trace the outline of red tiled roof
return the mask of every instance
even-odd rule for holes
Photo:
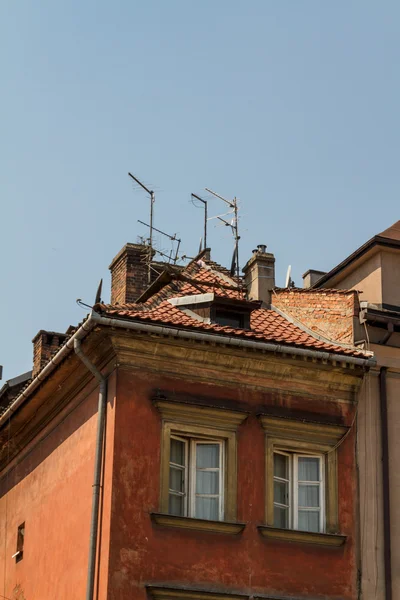
[[[145,321],[168,325],[212,332],[224,335],[256,340],[312,349],[351,356],[364,356],[363,352],[343,347],[333,343],[329,344],[314,337],[288,321],[274,311],[262,308],[253,311],[251,315],[251,329],[247,330],[218,325],[213,323],[209,324],[190,316],[180,309],[170,304],[167,300],[163,300],[159,305],[148,310],[138,309],[138,305],[131,305],[116,307],[104,306],[103,310],[107,316]]]
[[[273,310],[262,308],[251,311],[250,330],[229,327],[203,321],[189,315],[180,308],[171,304],[168,299],[178,297],[209,293],[213,292],[217,297],[246,300],[244,288],[236,286],[234,280],[209,268],[195,264],[190,266],[181,273],[156,294],[143,303],[123,305],[98,305],[94,308],[107,316],[125,319],[130,319],[211,332],[232,337],[238,337],[266,342],[276,343],[346,355],[364,357],[364,353],[354,348],[348,348],[318,339],[295,325]]]
[[[143,303],[133,305],[139,310],[146,310],[147,308],[157,306],[162,300],[167,298],[209,293],[214,293],[220,297],[224,297],[232,299],[245,299],[245,291],[243,287],[238,287],[234,280],[222,273],[219,273],[207,265],[203,266],[193,263],[181,272],[177,272],[171,275],[173,280]]]

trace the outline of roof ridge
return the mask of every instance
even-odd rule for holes
[[[292,288],[279,287],[275,287],[272,292],[288,292],[301,293],[299,292],[306,293],[321,293],[319,294],[327,293],[350,294],[357,294],[362,292],[359,290],[351,289],[329,288],[300,288],[296,287]]]

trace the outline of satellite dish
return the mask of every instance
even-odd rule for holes
[[[287,288],[291,287],[292,280],[291,279],[291,265],[289,265],[287,271],[285,283],[285,288]]]

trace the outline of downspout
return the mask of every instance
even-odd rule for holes
[[[384,540],[384,557],[385,579],[385,600],[392,600],[392,584],[391,561],[391,538],[390,515],[390,493],[389,470],[389,454],[388,431],[387,389],[387,367],[381,367],[379,376],[380,396],[381,435],[382,443],[382,468],[383,490],[383,518]]]
[[[101,482],[101,471],[103,459],[103,443],[105,431],[105,419],[107,395],[107,380],[91,362],[81,349],[81,343],[79,339],[74,339],[74,350],[78,357],[99,382],[100,386],[98,404],[97,433],[96,440],[95,453],[94,476],[92,498],[92,506],[90,530],[90,535],[88,563],[86,600],[93,600],[94,594],[94,589],[96,565],[96,554],[98,535],[98,528]]]

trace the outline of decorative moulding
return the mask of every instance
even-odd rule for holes
[[[154,405],[160,412],[164,420],[171,421],[175,423],[181,423],[201,425],[210,427],[219,428],[226,430],[236,431],[238,427],[247,417],[247,413],[199,405],[195,405],[161,400],[155,400]]]
[[[247,600],[250,596],[241,594],[223,593],[177,588],[161,587],[150,585],[147,586],[147,588],[150,598],[157,600]]]
[[[283,529],[267,526],[258,526],[258,530],[263,537],[281,541],[301,543],[331,547],[339,547],[343,545],[347,539],[346,536],[339,534],[317,533],[287,529]]]
[[[151,513],[151,520],[158,525],[169,527],[186,529],[225,534],[237,535],[242,532],[245,527],[245,523],[240,523],[224,521],[217,521],[178,516],[161,513]]]
[[[290,419],[282,417],[277,417],[266,415],[260,415],[259,418],[266,433],[274,437],[290,440],[311,441],[315,443],[325,444],[329,446],[335,446],[348,431],[349,428],[344,426],[322,423],[318,423],[301,420]]]

